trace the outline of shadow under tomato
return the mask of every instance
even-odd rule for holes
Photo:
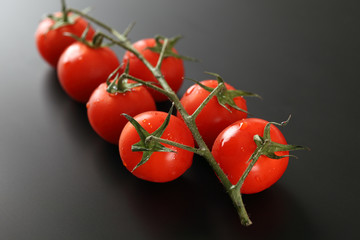
[[[54,119],[62,118],[63,126],[59,130],[65,129],[70,132],[71,138],[67,144],[77,144],[81,149],[92,148],[91,152],[97,156],[93,158],[97,168],[96,172],[111,192],[115,192],[114,198],[120,202],[126,202],[130,213],[138,226],[139,231],[144,232],[148,239],[280,239],[303,239],[311,233],[315,235],[313,228],[302,207],[281,185],[277,184],[262,193],[243,196],[249,214],[254,224],[247,228],[241,226],[236,212],[229,198],[213,172],[204,159],[198,157],[194,158],[193,166],[180,178],[172,182],[159,184],[144,181],[136,178],[122,165],[117,146],[107,143],[98,137],[93,131],[88,123],[86,113],[86,107],[72,100],[65,94],[57,80],[56,71],[49,71],[46,76],[45,89],[47,102],[46,107],[50,117]],[[171,104],[166,102],[161,104],[162,111],[167,111]]]
[[[251,195],[244,195],[244,200],[249,214],[254,224],[249,228],[244,228],[243,233],[252,237],[255,233],[259,238],[266,237],[266,239],[306,239],[309,235],[315,237],[316,233],[310,221],[307,217],[304,209],[288,191],[279,184],[275,184],[274,186],[260,193]]]
[[[86,145],[86,144],[96,140],[97,135],[92,129],[88,121],[87,114],[86,104],[78,102],[70,98],[62,88],[57,77],[57,73],[54,69],[50,69],[44,77],[44,88],[45,106],[47,115],[55,122],[60,122],[62,126],[53,126],[59,128],[59,131],[65,129],[72,137],[70,142],[78,143]]]
[[[68,97],[62,88],[59,82],[57,75],[57,71],[53,68],[49,68],[44,76],[44,91],[46,99],[52,100],[51,101],[55,104],[59,104],[60,101],[63,101]]]
[[[302,239],[310,233],[315,236],[313,229],[302,208],[292,196],[280,185],[276,185],[262,193],[243,196],[249,214],[254,224],[247,228],[240,225],[238,216],[230,200],[216,177],[203,159],[195,157],[193,166],[180,178],[168,183],[153,183],[141,180],[133,176],[121,165],[121,161],[117,153],[117,147],[113,146],[109,156],[114,159],[103,161],[99,164],[108,181],[118,187],[119,195],[126,198],[127,205],[137,220],[138,226],[150,239],[258,239]],[[108,146],[106,151],[109,155]]]
[[[172,104],[168,99],[167,101],[159,102],[156,103],[156,109],[159,111],[165,112],[169,112],[169,110]],[[176,114],[174,113],[176,112],[174,108],[173,114]]]

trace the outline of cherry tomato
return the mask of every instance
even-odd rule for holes
[[[208,147],[211,148],[212,145],[215,139],[221,131],[235,121],[240,120],[247,117],[247,113],[235,109],[229,106],[227,106],[230,110],[230,111],[225,108],[218,103],[216,95],[214,96],[202,110],[196,119],[196,124],[200,133]],[[188,89],[185,93],[181,99],[181,102],[187,112],[191,114],[195,111],[210,93],[197,84],[195,84]],[[246,101],[243,97],[235,97],[234,100],[235,104],[240,108],[246,111],[247,110]],[[207,80],[200,82],[204,85],[213,88],[215,88],[219,83],[215,80]],[[231,85],[225,83],[226,88],[229,90],[235,90]],[[177,116],[180,117],[180,113],[178,112]]]
[[[67,36],[63,33],[71,33],[79,37],[80,37],[88,25],[87,21],[81,17],[77,17],[74,23],[65,25],[58,28],[50,29],[55,23],[54,19],[47,18],[43,19],[38,26],[35,35],[36,45],[40,54],[46,62],[48,62],[52,67],[56,68],[58,60],[63,52],[68,46],[76,41],[73,37]],[[94,29],[90,26],[87,34],[86,39],[90,41],[93,37],[95,33]],[[53,15],[57,17],[61,17],[62,13],[58,12]]]
[[[117,93],[111,93],[107,92],[107,83],[101,83],[92,94],[87,104],[87,113],[90,124],[97,134],[107,141],[114,144],[118,144],[121,131],[128,121],[121,113],[125,113],[131,116],[134,116],[146,111],[152,111],[156,110],[155,102],[149,92],[143,86],[139,86],[123,93],[115,92]]]
[[[173,91],[177,92],[181,86],[183,81],[184,75],[184,71],[183,60],[179,58],[169,56],[164,59],[161,66],[161,72],[169,85],[173,90]],[[123,60],[123,66],[126,66],[129,62],[129,74],[137,78],[141,79],[145,81],[157,83],[157,80],[149,69],[131,52],[127,51],[124,55]],[[159,58],[159,53],[154,52],[147,48],[156,46],[156,40],[151,38],[147,39],[140,40],[134,43],[133,46],[136,49],[154,66],[156,65]],[[149,91],[153,96],[156,102],[168,100],[166,96],[150,88]],[[174,53],[178,54],[177,53],[176,49],[172,49]]]
[[[166,147],[176,151],[176,153],[172,152],[154,152],[146,163],[135,169],[132,173],[139,178],[149,181],[156,182],[166,182],[174,180],[180,176],[192,165],[193,153],[182,149],[165,144],[162,144]],[[142,157],[143,152],[133,152],[130,147],[141,140],[132,123],[127,123],[122,132],[119,141],[119,150],[122,161],[125,167],[130,171],[139,163]],[[169,140],[193,147],[194,144],[191,132],[186,126],[182,120],[172,115],[170,121],[161,138]],[[152,133],[162,125],[167,116],[167,113],[156,111],[150,111],[139,114],[133,118],[148,132]]]
[[[96,48],[90,47],[81,42],[75,42],[64,51],[59,60],[57,68],[58,76],[61,85],[65,91],[70,97],[79,102],[86,103],[88,100],[91,94],[101,83],[105,82],[109,75],[119,66],[119,61],[114,51],[107,47],[100,47]]]
[[[212,149],[212,154],[232,184],[236,184],[249,164],[248,160],[257,147],[253,139],[254,134],[255,135],[263,136],[264,128],[268,122],[264,120],[255,118],[249,118],[235,122],[222,131],[216,139]],[[272,159],[262,155],[259,158],[253,167],[245,180],[243,185],[241,188],[241,192],[247,194],[256,193],[264,190],[268,188],[278,181],[285,171],[287,167],[289,158],[285,157],[280,159]],[[271,141],[282,144],[286,144],[286,140],[278,128],[271,124],[270,131]],[[280,156],[289,154],[287,150],[280,152],[275,153]]]

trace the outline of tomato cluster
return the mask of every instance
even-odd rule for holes
[[[114,69],[120,74],[124,72],[124,68],[118,69],[120,62],[115,52],[110,47],[96,46],[92,43],[95,37],[95,31],[84,18],[68,12],[68,17],[73,16],[72,21],[64,22],[63,13],[59,12],[41,21],[35,34],[36,43],[39,53],[48,64],[56,69],[60,85],[70,98],[78,102],[86,104],[89,123],[96,133],[106,141],[113,144],[119,144],[119,150],[124,164],[130,171],[140,160],[141,152],[132,152],[131,147],[138,137],[134,128],[122,114],[127,114],[136,117],[148,132],[153,133],[165,118],[163,112],[157,111],[155,102],[166,100],[166,96],[140,85],[132,85],[130,80],[127,88],[112,92],[109,88],[109,82],[121,80],[115,78],[108,80],[109,75],[114,75]],[[135,170],[132,174],[147,180],[157,182],[165,182],[173,180],[181,175],[191,166],[193,153],[177,148],[169,147],[177,152],[170,152],[154,153],[147,164]],[[183,81],[184,73],[183,60],[175,57],[166,57],[163,62],[161,71],[174,91],[178,91]],[[191,146],[193,147],[194,143],[191,133],[183,122],[175,116],[171,116],[168,126],[163,134],[163,138]],[[156,82],[155,78],[145,65],[130,52],[125,52],[121,66],[129,66],[128,74],[149,82]],[[160,53],[148,49],[155,46],[156,40],[153,38],[141,40],[133,44],[154,67],[157,63]],[[172,52],[178,53],[173,47]],[[121,139],[120,134],[124,132]]]
[[[171,115],[156,110],[156,102],[168,100],[165,95],[121,77],[124,72],[134,78],[159,85],[152,71],[132,52],[126,51],[121,61],[110,47],[103,46],[99,43],[94,30],[84,18],[70,13],[64,19],[64,13],[55,13],[52,17],[44,19],[39,25],[35,35],[39,53],[51,66],[57,69],[58,79],[64,91],[75,101],[86,104],[89,123],[96,133],[109,143],[118,144],[120,156],[125,167],[136,176],[142,179],[155,182],[165,182],[174,180],[183,174],[192,164],[193,153],[170,144],[151,142],[146,136],[154,135],[173,142],[194,148],[194,142],[192,134],[184,122],[181,114]],[[247,118],[247,105],[243,96],[248,96],[218,78],[196,83],[188,89],[180,101],[184,110],[191,115],[197,111],[204,101],[208,101],[196,117],[196,126],[200,134],[216,160],[232,184],[236,184],[248,166],[250,158],[257,146],[253,139],[255,134],[261,136],[267,123],[265,120]],[[241,193],[256,193],[269,187],[279,179],[287,167],[288,157],[276,160],[261,156],[241,188]],[[161,65],[161,74],[175,93],[180,89],[184,78],[184,69],[183,60],[177,56],[177,51],[172,46],[169,51],[175,55],[165,56]],[[133,47],[155,68],[161,54],[153,50],[161,41],[155,37],[134,42]],[[274,142],[286,144],[284,137],[275,126],[271,126],[271,135]],[[208,95],[222,83],[223,89],[210,99]],[[288,155],[287,151],[275,154]],[[166,122],[166,128],[162,128]]]

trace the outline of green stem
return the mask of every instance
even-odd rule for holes
[[[122,35],[126,38],[127,38],[127,36],[133,28],[135,24],[134,22],[130,24],[129,24],[127,28],[125,30]]]
[[[61,4],[62,8],[63,18],[64,22],[68,22],[68,10],[66,6],[65,0],[61,0]]]
[[[97,35],[101,36],[106,39],[113,43],[114,44],[115,44],[125,49],[126,50],[130,51],[131,47],[131,43],[127,40],[123,41],[117,40],[116,39],[101,32],[98,32]]]
[[[203,155],[203,151],[199,149],[182,144],[166,139],[161,138],[151,135],[148,137],[147,137],[146,141],[150,141],[155,140],[158,142],[159,142],[173,146],[186,150],[192,152],[201,156]]]
[[[237,188],[231,188],[228,193],[233,202],[234,205],[240,218],[241,224],[245,226],[249,226],[253,223],[252,222],[249,217],[244,204],[243,201],[242,196],[240,192]]]
[[[178,97],[168,84],[160,70],[162,59],[159,60],[156,67],[152,66],[143,56],[143,55],[134,48],[126,36],[123,35],[105,24],[90,16],[75,9],[69,9],[67,10],[78,14],[97,24],[105,29],[115,36],[118,40],[104,34],[103,35],[105,38],[134,54],[153,74],[158,81],[162,88],[157,87],[152,84],[142,82],[145,85],[157,90],[164,94],[172,101],[179,112],[188,128],[192,132],[193,136],[199,147],[196,153],[204,157],[219,179],[232,200],[241,220],[241,223],[246,226],[250,225],[251,223],[243,203],[242,200],[240,191],[236,191],[224,172],[214,158],[206,144],[202,138],[197,128],[195,121],[196,116],[206,104],[202,104],[200,109],[195,113],[194,117],[189,115],[180,102]],[[213,91],[211,95],[206,101],[208,102],[216,93],[216,92],[221,90],[220,86]],[[135,81],[141,82],[142,80],[126,75],[126,77]]]
[[[123,74],[120,76],[120,80],[127,79],[129,79],[137,82],[142,84],[159,92],[165,95],[167,95],[167,92],[161,88],[157,86],[150,82],[145,81],[132,76],[128,74]]]
[[[166,48],[167,48],[168,43],[168,39],[166,38],[163,43],[161,52],[157,63],[155,68],[159,70],[161,69],[161,65],[163,61]]]
[[[103,28],[110,32],[112,34],[116,37],[122,41],[126,41],[127,39],[120,33],[114,29],[110,27],[102,22],[98,20],[83,12],[76,9],[70,8],[67,9],[68,12],[72,12],[77,14],[81,16],[86,18],[91,21]]]
[[[217,87],[214,89],[212,91],[207,97],[193,113],[191,116],[191,118],[195,119],[202,110],[211,99],[213,97],[219,92],[221,91],[224,85],[224,83],[219,83]]]
[[[235,186],[235,188],[238,190],[236,191],[240,191],[241,188],[246,178],[257,161],[266,147],[267,147],[268,143],[266,141],[264,144],[257,148],[250,158],[250,160],[249,158],[250,163],[247,167],[244,172]]]

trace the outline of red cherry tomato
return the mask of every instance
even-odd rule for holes
[[[235,122],[222,131],[216,139],[212,149],[212,154],[232,184],[236,184],[249,164],[248,160],[257,147],[253,139],[254,134],[255,135],[263,136],[264,128],[268,122],[261,119],[249,118]],[[280,159],[272,159],[262,155],[255,164],[245,180],[241,190],[242,193],[248,194],[260,192],[268,188],[280,179],[287,167],[289,158],[285,157]],[[286,144],[286,140],[278,128],[271,124],[270,132],[271,140],[278,143]],[[277,155],[288,155],[288,151],[276,152]]]
[[[63,33],[71,33],[79,37],[80,37],[88,25],[87,21],[81,17],[77,17],[74,23],[63,26],[58,28],[52,29],[50,28],[54,25],[55,21],[49,18],[46,18],[40,22],[36,31],[35,35],[36,45],[40,54],[46,62],[48,62],[52,67],[56,68],[58,60],[63,52],[68,46],[76,41],[73,37],[67,36]],[[94,29],[90,27],[85,39],[90,41],[93,37],[95,33]],[[59,12],[54,14],[56,17],[60,17],[63,13]]]
[[[156,110],[155,102],[150,94],[145,87],[141,86],[133,88],[130,90],[123,93],[111,93],[107,92],[107,83],[101,83],[92,94],[87,104],[87,113],[90,124],[97,134],[107,141],[114,144],[118,144],[121,131],[128,121],[121,113],[125,113],[131,116],[134,116],[146,111],[152,111]]]
[[[231,112],[226,109],[218,103],[216,95],[214,96],[202,110],[196,119],[196,124],[200,133],[208,147],[211,148],[212,145],[215,139],[222,130],[234,122],[242,119],[247,117],[247,113],[237,110],[229,106],[228,107],[231,111]],[[210,93],[210,92],[204,89],[197,84],[195,84],[189,88],[181,99],[181,102],[187,112],[191,114],[195,111]],[[235,104],[240,108],[246,111],[247,110],[246,101],[243,97],[235,97],[234,100]],[[219,83],[215,80],[207,80],[200,82],[204,85],[213,88],[215,88]],[[229,90],[235,90],[231,85],[225,83],[226,88]],[[180,113],[178,112],[177,116],[180,117]]]
[[[76,42],[71,45],[64,51],[59,60],[57,68],[58,76],[61,85],[65,91],[70,97],[79,102],[86,103],[88,100],[91,94],[101,83],[105,82],[109,75],[119,66],[119,62],[115,53],[110,48],[106,47],[92,48],[80,42]]]
[[[135,169],[132,173],[139,178],[149,181],[156,182],[166,182],[174,180],[180,176],[192,165],[193,153],[182,149],[165,144],[162,145],[176,151],[176,153],[172,152],[154,152],[146,163]],[[139,163],[142,157],[142,152],[132,152],[131,146],[141,140],[133,125],[127,122],[122,132],[119,141],[119,150],[122,161],[125,167],[130,171]],[[161,138],[167,139],[176,142],[193,147],[194,144],[191,132],[186,126],[182,120],[172,115],[170,121]],[[161,126],[167,116],[167,113],[156,111],[150,111],[139,114],[133,118],[149,133],[153,132]]]
[[[184,75],[184,71],[183,60],[179,58],[171,57],[166,57],[163,61],[161,67],[161,72],[169,85],[173,90],[173,91],[177,92],[181,86],[183,81]],[[123,66],[126,66],[129,61],[129,74],[137,78],[150,82],[158,83],[157,79],[154,76],[151,72],[135,55],[128,51],[124,53],[123,62]],[[154,52],[147,48],[156,46],[156,39],[144,39],[134,43],[133,46],[136,49],[154,66],[156,65],[159,58],[159,53]],[[154,90],[150,89],[148,90],[153,96],[156,102],[168,100],[166,96]],[[177,50],[173,49],[173,52],[177,54]]]

